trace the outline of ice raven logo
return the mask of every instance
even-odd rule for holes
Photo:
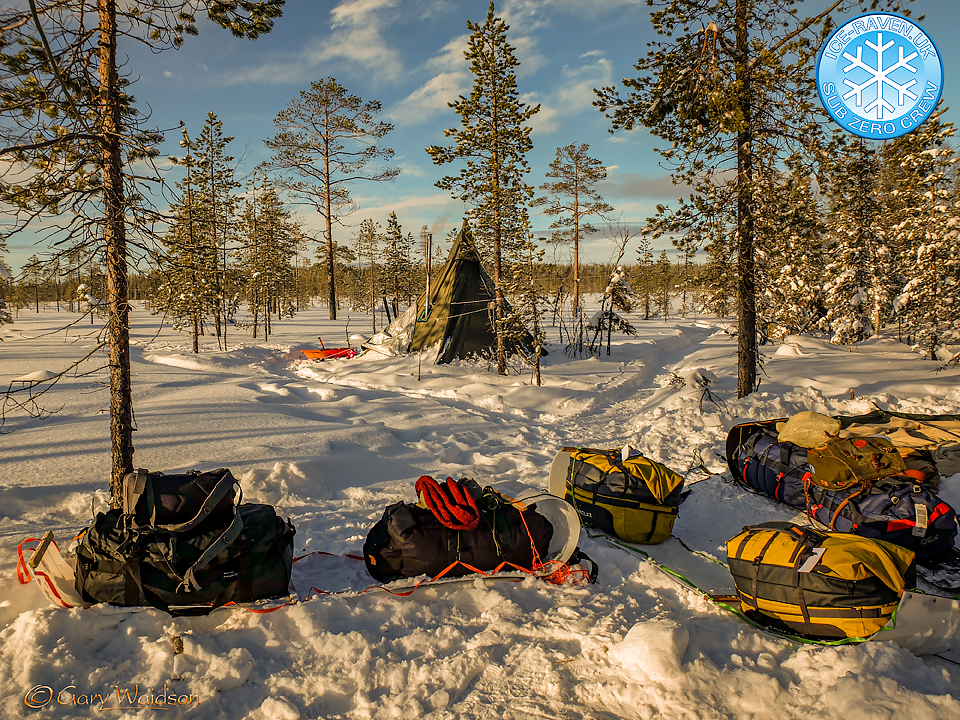
[[[925,122],[933,112],[942,93],[943,79],[942,61],[935,45],[923,29],[910,20],[890,13],[871,13],[851,20],[838,28],[825,43],[817,62],[816,74],[818,93],[827,112],[837,123],[858,136],[875,139],[888,139],[906,134]]]

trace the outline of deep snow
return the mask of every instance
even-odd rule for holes
[[[68,610],[50,607],[35,586],[19,586],[14,569],[18,541],[52,528],[64,548],[108,497],[108,397],[101,372],[64,380],[41,401],[59,412],[45,419],[10,417],[0,445],[0,716],[91,717],[143,717],[143,711],[115,709],[118,693],[175,694],[193,704],[163,711],[165,717],[216,718],[652,718],[893,718],[909,713],[911,720],[960,718],[960,666],[934,656],[919,657],[887,641],[833,648],[799,644],[755,630],[691,592],[640,558],[583,535],[581,545],[602,567],[599,586],[552,586],[531,579],[520,583],[467,583],[428,589],[406,600],[383,593],[322,595],[266,615],[225,608],[203,618],[172,618],[161,612],[103,607]],[[747,523],[794,518],[794,513],[732,486],[721,456],[726,432],[737,422],[789,415],[807,408],[833,414],[862,413],[874,405],[916,413],[960,412],[959,371],[941,371],[887,336],[848,349],[804,336],[767,348],[759,393],[736,400],[735,338],[723,331],[728,322],[704,317],[634,322],[640,336],[614,338],[611,356],[571,360],[558,345],[544,361],[543,387],[533,386],[527,368],[501,379],[484,362],[434,366],[429,353],[312,363],[298,359],[320,331],[328,348],[369,327],[369,318],[351,312],[332,323],[321,308],[278,323],[269,342],[257,342],[235,330],[225,353],[208,337],[196,356],[188,341],[139,308],[132,315],[136,466],[169,472],[227,466],[241,479],[245,499],[273,503],[297,525],[296,552],[356,553],[386,504],[413,499],[418,475],[472,477],[510,493],[546,486],[550,461],[561,445],[631,446],[683,473],[702,461],[714,476],[696,473],[673,533],[693,548],[723,559],[723,542]],[[91,346],[88,323],[54,334],[71,316],[49,308],[0,327],[0,383],[60,368]],[[341,560],[312,555],[296,567],[298,590],[342,584]],[[672,377],[714,377],[712,402],[695,386],[669,382]],[[54,693],[44,709],[29,709],[24,701],[37,685]],[[941,496],[960,508],[960,475],[943,481]],[[347,584],[360,589],[369,583],[360,566]],[[667,546],[660,561],[682,565],[685,559]]]

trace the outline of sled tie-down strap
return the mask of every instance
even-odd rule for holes
[[[434,478],[424,475],[419,478],[415,486],[416,491],[428,508],[443,525],[453,530],[472,531],[479,526],[479,511],[475,500],[466,488],[448,476],[445,486],[441,486]]]

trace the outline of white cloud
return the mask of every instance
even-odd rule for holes
[[[383,27],[388,24],[388,14],[383,11],[397,6],[399,0],[345,0],[331,11],[333,33],[328,39],[315,41],[315,48],[309,55],[310,62],[315,67],[325,61],[341,58],[356,62],[365,68],[374,69],[386,79],[395,79],[401,74],[402,64],[397,53],[383,36]]]
[[[402,169],[402,174],[404,177],[423,178],[432,176],[419,164],[411,162],[406,162],[402,160],[399,163]]]
[[[558,130],[561,125],[561,114],[553,107],[547,104],[541,103],[540,111],[533,116],[529,122],[532,129],[532,134],[550,133]],[[532,94],[522,96],[521,99],[529,105],[535,105],[537,101],[536,97]]]
[[[453,102],[462,93],[466,92],[469,86],[469,75],[463,71],[437,74],[387,112],[387,116],[397,124],[408,125],[420,123],[443,111],[448,111],[448,103]]]
[[[314,39],[293,58],[240,69],[225,80],[226,84],[236,84],[244,82],[278,83],[293,83],[315,78],[317,69],[335,59],[357,64],[365,69],[376,71],[377,77],[390,81],[396,80],[402,73],[402,63],[398,54],[383,35],[384,28],[389,26],[392,13],[387,11],[399,5],[399,0],[342,0],[331,12],[331,32],[326,36]]]
[[[646,5],[646,0],[571,0],[504,0],[502,14],[505,20],[509,17],[515,21],[524,23],[528,26],[536,27],[547,22],[559,12],[568,13],[582,17],[595,17],[625,6],[642,7]]]
[[[463,34],[450,39],[443,47],[438,54],[426,61],[425,66],[430,69],[447,71],[456,70],[466,72],[468,68],[468,64],[464,55],[469,47],[469,35]]]
[[[563,84],[556,94],[557,99],[570,111],[566,114],[575,114],[586,109],[592,109],[592,103],[596,99],[594,88],[610,84],[612,77],[612,66],[609,60],[601,57],[593,63],[577,67],[565,66],[563,70]]]
[[[540,99],[541,111],[530,120],[535,134],[554,132],[561,127],[564,119],[584,112],[594,110],[592,104],[595,98],[593,89],[610,83],[612,76],[612,64],[605,58],[601,57],[592,62],[577,66],[566,65],[562,70],[559,85]],[[523,98],[525,102],[532,104],[536,102],[535,96],[531,95]]]
[[[406,125],[420,123],[439,113],[448,111],[448,104],[456,100],[458,96],[468,92],[471,83],[469,67],[464,57],[464,52],[468,46],[468,35],[461,35],[450,40],[437,55],[428,60],[425,64],[426,70],[439,71],[407,97],[399,102],[387,112],[387,117],[401,125]]]
[[[231,85],[249,83],[281,84],[302,82],[315,74],[309,71],[309,69],[306,56],[300,61],[296,60],[288,62],[270,62],[262,63],[254,67],[248,67],[229,74],[222,82],[226,85]]]
[[[508,37],[508,41],[515,49],[515,56],[520,64],[517,70],[517,74],[518,78],[532,75],[538,70],[547,64],[547,60],[536,48],[538,41],[534,36],[528,35],[516,36]]]

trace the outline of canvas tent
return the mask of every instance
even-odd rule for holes
[[[429,291],[418,298],[417,303],[402,314],[383,332],[373,337],[364,347],[388,355],[425,350],[440,343],[436,363],[443,364],[457,358],[492,354],[496,346],[493,317],[494,283],[483,267],[467,223],[465,220],[454,242],[442,271],[431,281]],[[535,342],[528,332],[523,341],[508,344],[508,352],[531,352]]]

